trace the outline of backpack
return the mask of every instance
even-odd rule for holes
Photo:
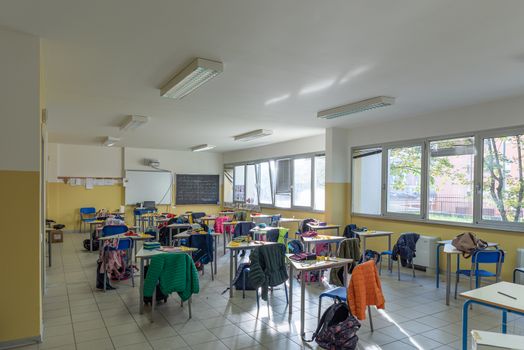
[[[376,251],[367,249],[362,257],[360,258],[359,263],[360,264],[366,261],[370,260],[374,260],[375,262],[375,264],[380,264],[379,263],[381,259],[381,254]]]
[[[301,241],[295,239],[288,242],[288,249],[289,253],[295,254],[302,253],[304,250],[303,245]]]
[[[246,279],[245,282],[245,290],[255,290],[255,288],[251,285],[249,277],[249,271],[244,274],[245,269],[250,267],[250,263],[242,263],[238,266],[237,271],[235,277],[233,281],[233,285],[235,286],[236,290],[244,290],[244,279],[243,281],[244,275]]]
[[[329,250],[329,244],[327,243],[320,243],[315,245],[315,252],[317,256],[328,256]]]
[[[470,232],[464,232],[455,237],[452,241],[452,245],[458,250],[461,251],[464,258],[469,258],[475,250],[484,249],[488,247],[488,243],[483,240],[478,238],[474,233]]]
[[[92,250],[95,251],[99,250],[99,242],[97,238],[96,240],[96,230],[91,233],[92,243]],[[85,239],[83,242],[83,246],[86,250],[90,251],[90,241],[89,239]]]
[[[352,350],[356,349],[358,341],[357,331],[360,329],[361,325],[359,321],[353,316],[347,304],[336,297],[335,303],[328,308],[323,314],[315,331],[311,340],[306,340],[309,342],[315,340],[319,346],[325,349],[348,350]]]

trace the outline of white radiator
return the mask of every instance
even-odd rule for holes
[[[516,267],[524,267],[524,248],[518,248],[517,251],[517,263]],[[520,284],[524,284],[524,274],[522,273],[517,273],[516,276],[516,283]]]
[[[436,264],[436,242],[440,240],[440,237],[426,236],[421,235],[416,245],[416,256],[414,260],[415,266],[421,268],[427,272],[435,272]]]

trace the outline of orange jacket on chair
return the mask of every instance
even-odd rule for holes
[[[385,305],[385,300],[382,291],[377,269],[373,260],[371,260],[356,266],[352,274],[347,294],[347,298],[352,314],[360,320],[364,320],[366,317],[366,309],[368,305],[375,305],[377,308],[384,309]]]

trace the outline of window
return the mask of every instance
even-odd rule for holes
[[[314,171],[315,175],[314,180],[314,209],[316,210],[323,211],[325,208],[325,156],[315,156]]]
[[[352,195],[353,211],[356,213],[376,215],[381,214],[382,162],[382,148],[372,148],[370,149],[365,149],[353,152],[352,161],[353,176],[352,179]]]
[[[430,142],[429,151],[429,174],[428,211],[430,220],[452,221],[473,223],[473,183],[475,150],[474,137],[461,138],[451,139]]]
[[[421,185],[422,163],[422,146],[406,147],[392,148],[388,150],[387,187],[387,212],[415,215],[421,215]]]
[[[224,201],[226,203],[232,203],[233,201],[233,185],[234,169],[230,168],[225,168],[224,171]]]
[[[272,207],[286,209],[297,209],[324,210],[325,202],[325,155],[311,155],[291,156],[286,158],[269,160],[253,161],[248,164],[226,165],[224,172],[224,199],[233,197],[233,202],[265,207]],[[227,183],[227,177],[233,174],[232,185]],[[229,197],[225,192],[230,191]],[[234,189],[228,190],[228,186]]]
[[[301,158],[293,160],[293,206],[309,207],[311,206],[312,188],[312,162],[311,158]]]
[[[510,136],[485,138],[483,141],[483,168],[481,216],[484,221],[511,223],[523,223],[524,209],[524,172],[523,170],[524,138],[523,134]]]
[[[259,164],[260,184],[260,198],[259,200],[260,204],[272,204],[272,195],[271,180],[270,167],[269,162],[263,162]]]
[[[245,201],[247,204],[258,205],[258,191],[257,180],[256,169],[255,165],[251,164],[246,166],[246,196]]]
[[[244,202],[245,194],[245,166],[241,165],[243,166],[235,166],[234,171],[234,181],[233,194],[233,198],[235,202]]]
[[[373,215],[426,222],[448,223],[465,226],[492,228],[524,232],[524,125],[516,128],[485,131],[463,135],[419,140],[354,148],[352,152],[352,213],[356,215],[360,214]]]
[[[275,200],[275,206],[282,208],[291,208],[291,159],[282,159],[276,161],[276,177]]]

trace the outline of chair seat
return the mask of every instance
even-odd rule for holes
[[[91,222],[96,221],[96,218],[82,218],[81,220],[84,222]]]
[[[496,274],[485,270],[480,270],[479,268],[478,272],[478,276],[483,277],[496,277]],[[461,270],[457,270],[457,273],[462,275],[469,276],[476,276],[476,275],[475,271],[468,270],[464,270],[460,269]]]
[[[324,297],[337,298],[338,298],[343,301],[346,301],[347,297],[347,289],[343,287],[338,287],[327,291],[320,294],[320,298]]]
[[[385,250],[387,251],[383,251],[379,254],[382,255],[393,255],[393,252],[390,250]]]

